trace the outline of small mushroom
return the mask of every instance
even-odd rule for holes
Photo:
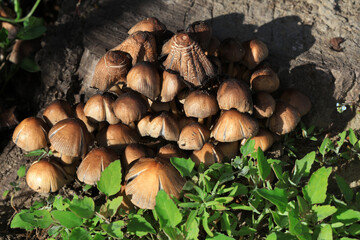
[[[253,73],[251,76],[250,83],[251,89],[256,92],[262,91],[266,92],[271,93],[275,91],[279,88],[280,83],[279,79],[277,75],[270,67],[266,66],[262,68],[261,68]]]
[[[204,119],[216,114],[219,110],[217,102],[214,96],[203,90],[198,90],[189,94],[186,98],[184,104],[184,111],[186,116],[189,117],[193,117],[198,118],[200,123],[204,123]],[[212,121],[207,121],[210,122]]]
[[[208,56],[218,56],[219,54],[218,55],[219,48],[221,43],[216,37],[212,36],[209,43],[207,50],[208,51],[204,53]]]
[[[130,168],[128,173],[125,178],[126,186],[125,190],[126,194],[133,204],[144,209],[154,209],[156,201],[154,201],[159,190],[164,190],[169,196],[180,197],[180,191],[185,183],[185,179],[183,179],[178,171],[171,164],[168,159],[161,159],[163,158],[142,158],[139,160]]]
[[[86,116],[84,112],[84,108],[85,104],[84,103],[80,103],[78,104],[77,104],[75,109],[76,117],[83,121],[86,126],[87,130],[91,133],[95,131],[97,127],[97,124],[93,122],[89,121],[89,120]]]
[[[259,147],[264,152],[268,150],[273,144],[274,143],[274,139],[273,135],[269,130],[262,128],[260,128],[258,134],[250,139],[252,139],[255,141],[254,150],[257,151]],[[243,139],[241,143],[243,145],[245,144],[248,139]]]
[[[120,120],[116,117],[114,112],[113,109],[113,100],[109,95],[105,94],[105,95],[98,94],[93,96],[86,102],[86,103],[84,107],[84,112],[86,116],[87,117],[93,122],[101,122],[106,121],[110,124],[115,124],[119,122]]]
[[[236,39],[232,38],[227,38],[222,41],[219,48],[219,57],[222,62],[230,64],[228,65],[227,74],[231,77],[235,76],[234,75],[233,67],[235,62],[240,62],[244,56],[245,55],[245,51],[241,44]]]
[[[166,70],[163,73],[163,79],[161,91],[160,95],[161,97],[161,101],[164,102],[171,102],[180,91],[182,89],[185,87],[179,75]]]
[[[46,107],[43,113],[43,117],[47,124],[51,127],[60,121],[69,118],[73,118],[74,116],[74,112],[71,105],[66,101],[64,100],[55,100],[50,104]]]
[[[205,143],[209,140],[210,136],[210,131],[204,126],[200,124],[195,122],[188,125],[184,127],[181,131],[178,142],[178,146],[182,149],[187,150],[200,150]]]
[[[283,135],[292,131],[293,131],[299,122],[301,117],[300,114],[295,108],[288,104],[282,101],[278,101],[276,104],[275,112],[273,114],[269,119],[268,124],[270,131],[279,135]]]
[[[274,99],[269,93],[265,92],[258,92],[253,95],[254,108],[254,115],[255,117],[260,119],[264,118],[268,118],[272,115],[275,110],[276,103]]]
[[[153,17],[149,17],[142,20],[135,24],[128,32],[128,34],[132,34],[139,31],[150,32],[154,33],[156,35],[163,33],[166,29],[166,26],[157,19],[158,18]]]
[[[255,39],[251,40],[250,40],[243,43],[243,46],[245,50],[245,54],[243,58],[243,63],[247,68],[252,69],[253,69],[260,63],[268,56],[268,49],[266,45],[266,44],[259,40]]]
[[[181,151],[177,145],[170,143],[163,146],[159,149],[157,157],[166,158],[164,159],[169,159],[173,157],[181,158],[185,158],[186,157],[185,153]]]
[[[190,157],[195,163],[196,167],[197,166],[201,163],[205,163],[205,166],[209,166],[215,163],[220,163],[222,162],[224,157],[221,151],[215,146],[211,143],[205,143],[201,149],[193,151],[193,152]]]
[[[122,159],[125,161],[122,161],[124,168],[126,168],[133,162],[141,158],[146,157],[153,157],[154,154],[153,154],[152,150],[148,148],[145,145],[134,143],[127,145],[124,151],[124,155]]]
[[[212,30],[211,26],[207,24],[203,21],[196,21],[188,26],[186,30],[186,32],[193,36],[195,41],[197,41],[204,52],[207,51],[212,35]]]
[[[101,173],[109,164],[117,159],[118,159],[117,155],[104,148],[95,148],[88,153],[82,161],[78,168],[76,173],[79,180],[87,184],[92,185],[96,184],[100,179]]]
[[[280,100],[289,104],[295,108],[296,109],[297,109],[301,116],[301,117],[307,114],[311,109],[312,105],[310,100],[309,97],[304,94],[298,90],[296,89],[285,89],[287,90],[283,91],[279,99]]]
[[[218,143],[216,147],[223,153],[224,157],[225,157],[229,160],[233,159],[234,157],[238,156],[240,148],[239,145],[239,141],[236,141],[232,142],[222,142]]]
[[[26,151],[31,151],[47,147],[48,143],[48,139],[47,135],[48,131],[48,127],[42,119],[35,117],[30,117],[23,120],[15,129],[12,138],[13,141],[17,146]]]

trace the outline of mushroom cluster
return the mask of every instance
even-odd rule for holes
[[[190,157],[198,166],[201,162],[207,166],[217,162],[230,160],[239,154],[240,145],[250,138],[254,139],[256,148],[260,147],[264,151],[270,148],[274,141],[274,134],[283,135],[293,130],[299,122],[301,117],[309,112],[311,105],[309,98],[297,90],[289,89],[279,93],[280,82],[277,75],[264,60],[268,55],[267,45],[259,40],[252,40],[242,43],[231,37],[221,42],[212,35],[211,27],[205,22],[194,22],[184,31],[172,33],[157,18],[146,18],[129,30],[129,36],[122,43],[105,53],[96,66],[91,87],[98,89],[98,93],[82,103],[72,106],[64,100],[56,100],[43,111],[43,118],[29,118],[20,123],[14,132],[13,141],[20,147],[27,151],[48,147],[53,151],[57,159],[42,160],[30,167],[27,180],[30,187],[36,191],[55,191],[69,180],[75,172],[79,180],[88,184],[96,184],[102,171],[113,161],[120,158],[125,174],[125,193],[132,203],[141,208],[154,209],[156,193],[162,189],[174,197],[179,197],[185,181],[170,163],[170,157]],[[50,176],[41,178],[35,174],[46,174],[37,170],[39,164],[46,165]]]

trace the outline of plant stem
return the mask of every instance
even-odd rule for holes
[[[18,212],[18,211],[15,206],[13,201],[14,195],[13,191],[11,194],[10,202],[11,206],[15,211],[17,214]]]
[[[41,1],[42,0],[37,0],[31,10],[24,18],[16,19],[11,19],[0,17],[0,21],[3,21],[11,23],[18,23],[22,22],[26,20],[30,17],[31,17],[34,12],[38,6]]]

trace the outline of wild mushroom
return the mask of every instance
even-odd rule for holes
[[[126,194],[133,204],[144,209],[153,209],[155,205],[155,199],[159,190],[164,190],[169,196],[180,197],[180,191],[185,183],[185,179],[183,179],[178,171],[171,164],[168,159],[156,158],[141,158],[130,168],[128,173],[125,178],[126,186],[125,190]]]
[[[205,143],[210,139],[210,131],[204,126],[200,124],[195,122],[190,124],[186,126],[182,129],[179,137],[178,144],[179,148],[186,150],[200,150]]]
[[[259,40],[255,39],[244,42],[243,44],[242,44],[245,50],[245,54],[243,58],[243,63],[247,68],[252,69],[253,69],[260,63],[268,56],[268,49],[266,45],[266,44]]]
[[[275,110],[276,103],[274,99],[269,93],[265,92],[258,92],[253,95],[254,108],[254,115],[255,117],[260,119],[263,118],[268,118],[272,115]]]
[[[35,117],[30,117],[23,120],[15,129],[13,133],[12,139],[15,144],[22,149],[26,151],[31,151],[47,147],[48,143],[48,136],[47,138],[48,127],[42,119]]]
[[[93,185],[97,183],[100,179],[101,173],[109,164],[117,159],[118,159],[117,155],[104,148],[95,148],[88,153],[82,161],[77,170],[77,176],[80,181],[90,185]]]
[[[64,100],[55,100],[50,104],[46,107],[43,113],[43,117],[47,124],[51,127],[60,121],[69,118],[73,118],[74,116],[74,112],[71,105],[66,101]]]
[[[262,68],[261,68],[253,73],[250,80],[250,85],[253,91],[257,92],[262,91],[266,92],[271,93],[275,91],[279,88],[280,83],[279,79],[277,75],[270,67],[266,66]]]
[[[84,107],[84,112],[86,116],[87,117],[93,122],[101,122],[106,121],[110,124],[115,124],[119,122],[120,120],[116,117],[114,112],[113,109],[113,99],[108,95],[107,94],[103,95],[98,94],[93,96],[86,102],[86,103]]]
[[[138,92],[151,99],[151,100],[155,100],[159,96],[160,92],[161,85],[160,76],[158,71],[155,66],[149,62],[139,62],[130,70],[127,76],[127,83],[128,87]]]
[[[161,147],[158,152],[157,157],[168,159],[172,158],[173,157],[182,158],[186,157],[185,153],[181,151],[177,145],[170,143]]]
[[[301,117],[307,114],[311,109],[312,105],[310,100],[309,97],[304,94],[298,90],[296,89],[285,89],[287,90],[283,91],[279,99],[280,100],[289,104],[295,108],[296,109],[297,109],[301,116]]]
[[[244,138],[248,138],[256,135],[259,129],[259,123],[249,115],[245,113],[241,113],[236,110],[232,109],[223,112],[217,121],[211,132],[211,137],[214,137],[217,141],[222,142],[231,142],[240,140]]]
[[[237,156],[238,156],[240,148],[239,145],[239,141],[236,141],[232,142],[220,142],[216,145],[217,149],[219,149],[228,160],[230,160]]]
[[[152,157],[155,155],[154,154],[151,149],[147,148],[145,145],[134,143],[127,145],[124,151],[124,155],[122,159],[123,159],[122,163],[124,168],[126,168],[133,162],[141,158],[146,157]]]
[[[91,87],[97,88],[101,91],[106,91],[112,87],[116,84],[120,82],[126,83],[126,76],[131,67],[131,57],[128,53],[121,51],[108,51],[99,61],[96,66],[91,84]]]
[[[91,133],[95,131],[97,127],[97,124],[93,122],[90,121],[86,116],[84,112],[84,108],[85,104],[84,103],[81,103],[77,104],[75,109],[76,117],[83,121],[86,126],[87,130]]]
[[[268,124],[270,131],[279,135],[283,135],[290,132],[295,129],[295,128],[300,121],[301,116],[300,115],[300,114],[295,108],[288,104],[282,101],[277,101],[275,111],[268,121]]]
[[[193,36],[194,40],[198,42],[202,50],[205,52],[207,51],[212,35],[212,30],[211,26],[207,24],[203,21],[196,21],[188,26],[186,30],[186,32]]]
[[[185,86],[179,75],[170,71],[166,70],[163,73],[163,79],[161,91],[160,95],[161,97],[161,101],[164,102],[168,102],[172,101],[179,92],[179,91],[185,87]]]
[[[223,81],[217,92],[217,100],[220,109],[224,110],[228,110],[232,108],[236,109],[240,112],[247,112],[252,115],[253,109],[253,103],[252,99],[251,92],[248,86],[244,83],[235,79],[230,79]]]
[[[156,37],[158,41],[160,40],[159,37],[160,39],[162,34],[163,35],[167,29],[165,25],[158,20],[157,18],[153,17],[148,17],[150,18],[146,18],[136,23],[128,32],[128,34],[132,34],[139,31],[148,32],[149,32],[153,33]]]
[[[227,74],[231,77],[235,76],[234,75],[233,67],[235,62],[240,62],[244,56],[245,55],[245,51],[241,44],[235,39],[233,38],[227,38],[222,41],[219,47],[219,57],[222,62],[230,64],[228,65]]]
[[[205,143],[201,149],[193,151],[193,152],[190,156],[193,162],[194,161],[196,166],[197,166],[201,163],[203,163],[206,165],[204,166],[209,166],[215,163],[220,163],[222,162],[224,157],[221,151],[218,150],[216,146],[215,146],[211,143]]]
[[[170,52],[166,59],[163,63],[164,69],[170,69],[177,72],[188,82],[195,86],[201,86],[205,82],[206,78],[210,78],[214,76],[215,72],[214,68],[209,60],[208,60],[198,44],[185,33],[178,33],[172,37],[169,41]]]

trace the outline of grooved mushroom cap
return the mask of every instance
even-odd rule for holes
[[[275,110],[276,103],[274,99],[269,93],[265,92],[258,92],[253,95],[254,108],[254,115],[255,117],[260,119],[263,118],[267,118],[271,116]]]
[[[220,151],[211,143],[205,143],[201,149],[193,151],[193,152],[190,157],[195,163],[196,167],[197,166],[201,163],[204,163],[205,166],[209,166],[215,163],[220,163],[222,162],[224,157],[221,151]]]
[[[119,45],[117,46],[113,49],[111,50],[118,50],[126,52],[130,54],[132,58],[132,63],[133,67],[136,63],[143,61],[153,62],[157,61],[157,57],[156,42],[155,37],[150,33],[148,32],[138,31],[133,33]]]
[[[255,140],[255,144],[254,148],[256,152],[260,146],[260,149],[264,152],[270,148],[273,144],[274,142],[274,138],[271,132],[266,129],[262,128],[260,128],[258,134],[251,139]]]
[[[48,127],[42,119],[35,117],[30,117],[23,120],[15,129],[12,138],[13,141],[17,146],[26,151],[31,151],[47,147],[48,143],[48,139],[47,135],[48,131]]]
[[[202,90],[198,90],[191,93],[186,97],[184,104],[184,109],[185,115],[189,117],[202,118],[206,118],[208,117],[216,114],[219,108],[217,103],[215,97],[211,95],[207,92]]]
[[[46,107],[43,113],[43,117],[47,124],[51,127],[57,123],[58,122],[65,119],[74,117],[74,112],[70,104],[67,102],[63,100],[55,100],[50,104]]]
[[[80,103],[76,105],[75,113],[76,111],[76,117],[83,121],[86,126],[87,130],[91,133],[95,131],[96,127],[96,124],[91,122],[85,115],[84,110],[85,103]]]
[[[114,112],[117,118],[121,120],[121,122],[127,125],[128,125],[133,122],[138,121],[145,115],[149,107],[149,106],[146,100],[139,94],[135,92],[130,91],[121,95],[118,99],[114,102],[113,107]]]
[[[245,50],[245,54],[243,58],[243,64],[250,69],[253,69],[268,56],[268,49],[266,45],[266,44],[259,40],[255,39],[254,40],[250,40],[243,43],[243,46]]]
[[[243,139],[244,138],[248,138],[256,135],[259,129],[259,123],[249,115],[245,113],[241,113],[236,110],[228,110],[224,111],[216,123],[211,132],[211,137],[214,137],[217,141],[222,142],[231,142]]]
[[[181,151],[177,145],[170,143],[163,146],[159,149],[158,154],[157,156],[163,158],[169,159],[172,157],[184,158],[186,155]]]
[[[275,91],[279,88],[280,82],[278,77],[276,73],[269,67],[265,67],[256,71],[251,75],[250,84],[251,88],[256,92],[262,91],[266,92],[271,93]]]
[[[90,185],[94,185],[95,184],[100,180],[101,172],[112,162],[118,159],[118,157],[113,153],[104,148],[96,148],[94,149],[88,153],[82,161],[77,170],[77,176],[80,181]]]
[[[89,133],[86,128],[85,124],[79,119],[69,118],[71,119],[66,119],[59,122],[53,126],[50,130],[48,135],[52,148],[64,155],[73,157],[82,156],[86,154],[89,142],[91,138]]]
[[[181,78],[178,74],[172,73],[166,70],[163,73],[163,79],[161,91],[160,95],[161,97],[161,101],[164,102],[169,102],[173,100],[175,96],[179,93],[180,90],[184,88],[184,84]]]
[[[309,97],[304,94],[298,90],[296,89],[286,89],[281,95],[279,99],[289,104],[295,108],[297,109],[301,116],[301,117],[307,114],[311,109],[312,105],[310,100]]]
[[[97,140],[100,146],[105,147],[107,147],[117,153],[119,153],[124,150],[125,146],[129,144],[138,142],[140,137],[139,136],[137,132],[125,125],[120,123],[117,124],[111,125],[110,125],[106,128],[102,129],[98,134],[97,136]]]
[[[253,111],[253,103],[250,89],[246,84],[239,81],[235,79],[228,79],[223,82],[220,86],[217,93],[217,99],[220,109],[224,110],[228,110],[232,108],[236,109],[240,112],[247,112],[251,114]]]
[[[26,177],[26,181],[28,186],[33,190],[40,193],[46,193],[58,191],[61,187],[65,185],[68,180],[68,176],[64,169],[62,169],[60,165],[55,163],[53,160],[42,159],[34,163],[33,163],[27,172]]]
[[[149,62],[140,62],[134,66],[129,72],[127,76],[127,86],[136,91],[153,100],[155,100],[159,96],[160,92],[161,85],[160,76],[158,71],[154,65]]]
[[[136,144],[135,143],[127,145],[124,151],[124,162],[123,160],[124,168],[126,168],[132,162],[144,157],[152,157],[153,154],[152,151],[145,146],[141,144]]]
[[[215,70],[211,63],[201,49],[198,43],[191,39],[189,35],[185,33],[178,33],[172,37],[169,41],[168,45],[170,49],[167,59],[163,63],[164,69],[170,69],[179,73],[184,79],[186,81],[196,86],[201,86],[205,81],[207,77],[213,77],[215,74]]]
[[[110,124],[115,124],[119,122],[120,120],[116,117],[112,107],[114,100],[110,97],[111,96],[98,94],[93,96],[87,101],[85,105],[84,110],[85,115],[93,121],[97,122],[101,122],[106,121]]]
[[[227,38],[222,41],[219,47],[219,57],[223,63],[224,62],[228,63],[235,62],[240,62],[244,56],[245,55],[245,51],[242,45],[236,39],[232,38]]]
[[[138,31],[144,31],[157,33],[161,33],[165,31],[167,27],[156,18],[154,17],[150,17],[142,20],[135,24],[128,32],[128,34],[132,34]]]
[[[194,38],[199,44],[202,50],[205,51],[207,50],[212,36],[212,30],[211,26],[207,24],[203,21],[196,21],[188,26],[186,30],[187,34],[188,33],[195,37]]]
[[[230,160],[235,157],[238,156],[240,148],[239,145],[239,141],[235,141],[233,142],[222,142],[218,143],[216,147],[223,153],[224,157],[227,157],[229,161]]]
[[[180,197],[180,191],[185,183],[185,179],[183,179],[178,171],[171,164],[168,159],[154,158],[142,158],[132,166],[125,178],[126,184],[125,192],[133,204],[144,209],[153,209],[155,205],[155,199],[159,190],[164,190],[169,196]]]
[[[179,137],[178,144],[179,148],[186,150],[200,150],[205,143],[209,140],[210,136],[210,131],[204,126],[196,122],[190,124],[186,126],[182,129]]]
[[[151,112],[156,113],[166,111],[168,111],[166,112],[170,111],[170,103],[168,102],[162,102],[158,99],[154,101],[153,101],[149,99],[148,98],[148,102],[150,106]]]
[[[268,121],[270,131],[277,134],[282,135],[290,132],[295,129],[295,128],[300,121],[300,114],[295,108],[285,102],[279,101],[276,104],[275,112],[273,114],[269,119],[269,123]]]
[[[126,76],[131,67],[131,61],[132,61],[131,57],[128,53],[121,51],[108,51],[99,61],[96,66],[94,72],[93,78],[91,83],[91,87],[97,88],[101,91],[106,91],[116,84],[120,82],[126,82]]]

